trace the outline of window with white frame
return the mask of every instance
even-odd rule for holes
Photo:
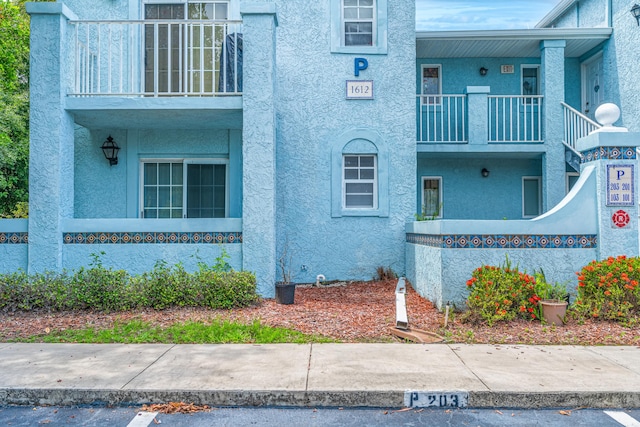
[[[569,193],[575,184],[578,180],[580,176],[581,175],[577,172],[567,172],[566,175],[566,193]]]
[[[142,160],[141,165],[141,216],[145,218],[223,218],[227,216],[228,195],[227,186],[227,161],[223,159],[212,159],[208,160],[194,159],[166,159],[161,160]]]
[[[521,70],[521,85],[522,95],[526,98],[523,98],[523,103],[528,104],[538,104],[538,98],[532,98],[540,94],[539,76],[540,72],[540,65],[522,65]]]
[[[145,24],[144,34],[145,46],[145,91],[157,93],[210,93],[215,92],[220,73],[220,59],[225,30],[224,26],[209,21],[227,20],[229,15],[229,0],[193,1],[189,0],[184,2],[176,1],[172,3],[150,2],[144,4],[144,20],[160,22]],[[179,21],[187,20],[188,24]]]
[[[439,105],[441,102],[441,98],[442,90],[441,69],[441,65],[423,64],[421,67],[421,86],[422,104],[425,105]]]
[[[522,177],[522,210],[524,218],[530,218],[538,216],[542,213],[542,202],[541,181],[541,177],[537,176],[530,176],[528,177]]]
[[[442,218],[442,177],[431,176],[422,177],[422,209],[421,216],[425,218],[435,219],[436,218]]]
[[[373,46],[375,42],[376,18],[376,0],[342,0],[342,14],[343,46]]]
[[[377,209],[377,167],[375,155],[361,155],[349,154],[343,156],[343,207],[346,209]]]

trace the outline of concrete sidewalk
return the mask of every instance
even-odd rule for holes
[[[558,346],[432,344],[379,344],[167,345],[155,344],[133,345],[109,344],[16,344],[0,343],[0,404],[52,405],[101,404],[120,405],[182,401],[213,406],[312,406],[356,407],[451,406],[540,408],[545,407],[640,407],[640,347],[592,347]]]

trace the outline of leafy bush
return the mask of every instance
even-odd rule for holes
[[[186,306],[230,309],[252,305],[260,300],[256,292],[256,281],[253,273],[232,271],[226,261],[226,251],[223,255],[216,259],[216,263],[212,266],[201,264],[199,270],[194,273],[188,273],[181,264],[170,266],[161,261],[157,263],[152,271],[131,277],[126,271],[104,267],[98,255],[92,254],[93,260],[89,268],[81,268],[71,275],[66,272],[29,275],[23,272],[0,275],[0,311],[19,311],[42,310],[55,311],[93,309],[101,311],[121,311],[146,307],[161,309],[177,306]]]
[[[540,318],[538,303],[539,299],[536,278],[528,274],[519,271],[517,267],[512,268],[507,258],[504,266],[483,266],[476,269],[467,283],[470,293],[467,299],[468,310],[463,317],[464,321],[475,322],[485,322],[491,325],[498,321],[509,321],[517,318],[530,319],[536,319]],[[539,280],[540,286],[546,287],[546,281]]]
[[[578,274],[578,292],[575,307],[576,312],[583,316],[593,318],[620,321],[624,323],[634,323],[640,315],[640,258],[628,258],[624,255],[616,258],[612,257],[602,261],[593,261],[584,267]]]

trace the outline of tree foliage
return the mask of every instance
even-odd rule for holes
[[[28,77],[29,67],[29,18],[24,9],[25,0],[0,1],[0,106],[0,176],[0,217],[25,216],[25,208],[28,201],[29,109]]]

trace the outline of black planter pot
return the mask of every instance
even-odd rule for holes
[[[291,283],[276,283],[276,299],[277,303],[284,304],[293,304],[294,302],[295,288],[295,284]]]

